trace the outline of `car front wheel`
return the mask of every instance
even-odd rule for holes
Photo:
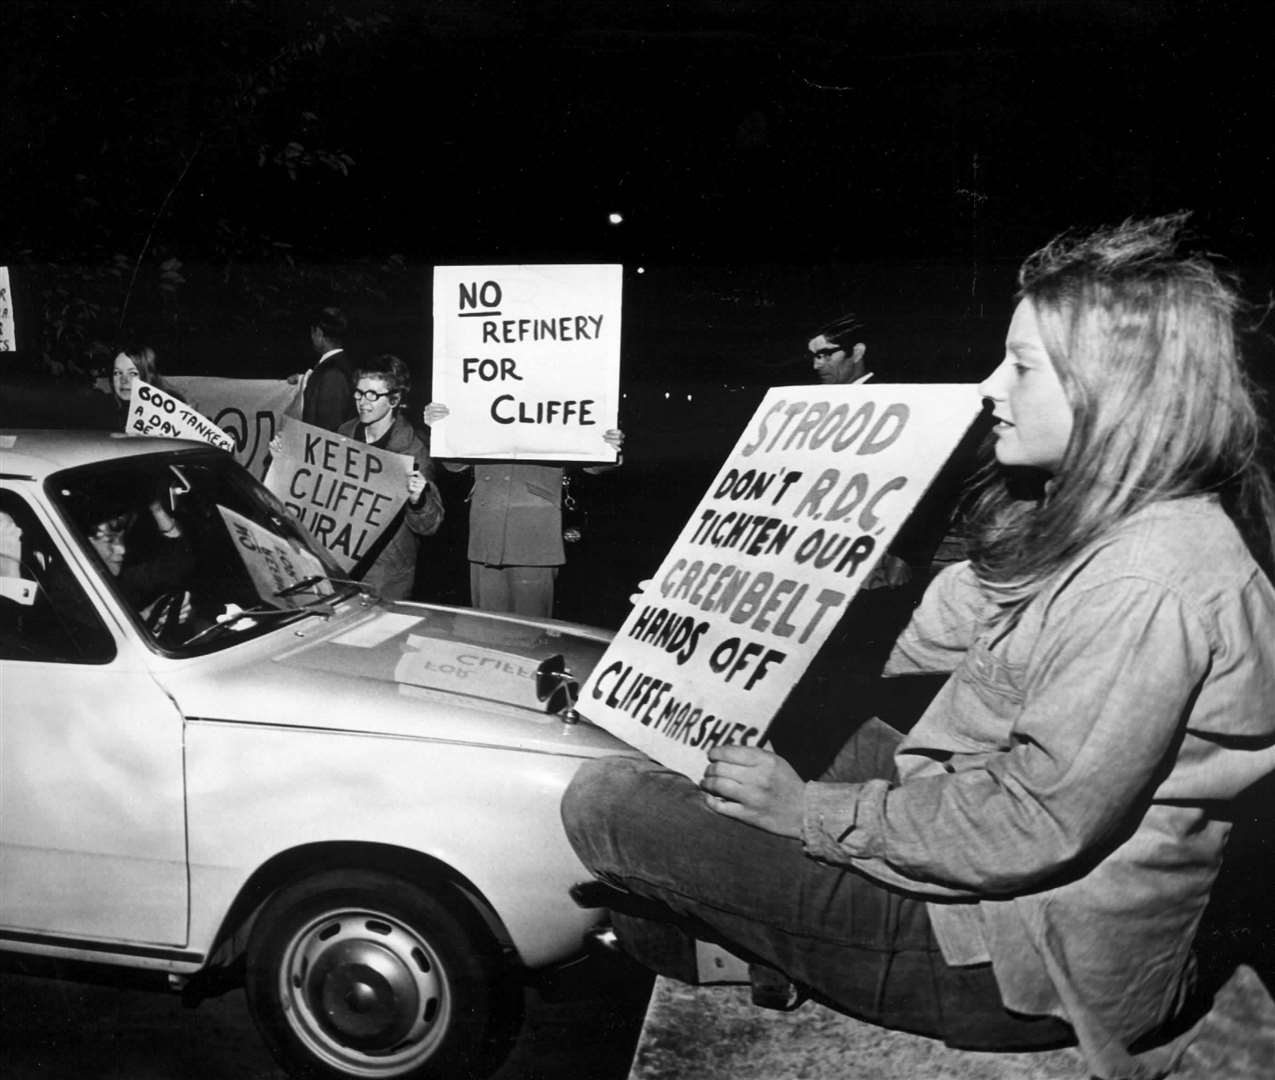
[[[254,1020],[275,1057],[293,1076],[374,1080],[483,1075],[499,1063],[514,1028],[519,997],[503,973],[495,941],[426,891],[392,875],[368,870],[323,873],[287,886],[269,902],[257,921],[247,951],[246,990]]]

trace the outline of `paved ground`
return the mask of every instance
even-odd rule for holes
[[[287,1080],[258,1039],[240,990],[187,1009],[176,996],[144,990],[81,983],[23,973],[10,964],[0,972],[0,1074],[7,1080]],[[493,1080],[623,1080],[627,1076],[650,991],[650,978],[635,975],[633,969],[610,967],[604,959],[550,993],[527,992],[527,1025],[509,1060]]]
[[[876,1080],[1084,1080],[1083,1062],[1074,1048],[1033,1054],[1000,1054],[952,1050],[936,1040],[883,1030],[809,1003],[788,1014],[753,1007],[745,986],[690,988],[660,978],[657,982],[629,1080]],[[1252,967],[1240,967],[1222,989],[1200,1032],[1173,1080],[1268,1080],[1275,1075],[1275,1003]]]

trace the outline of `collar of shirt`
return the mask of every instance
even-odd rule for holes
[[[334,348],[336,349],[331,349],[324,353],[319,358],[318,363],[320,364],[330,357],[345,350],[342,348]]]

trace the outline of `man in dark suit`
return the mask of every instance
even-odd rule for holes
[[[353,395],[356,365],[344,347],[348,323],[345,313],[338,307],[326,307],[318,311],[310,329],[311,341],[317,360],[306,381],[303,397],[302,421],[332,431],[356,416]]]

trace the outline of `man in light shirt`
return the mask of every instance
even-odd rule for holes
[[[848,313],[820,328],[807,344],[815,372],[820,381],[825,384],[851,384],[865,381],[871,377],[865,366],[866,343],[855,339],[862,334],[863,324],[853,313]]]

